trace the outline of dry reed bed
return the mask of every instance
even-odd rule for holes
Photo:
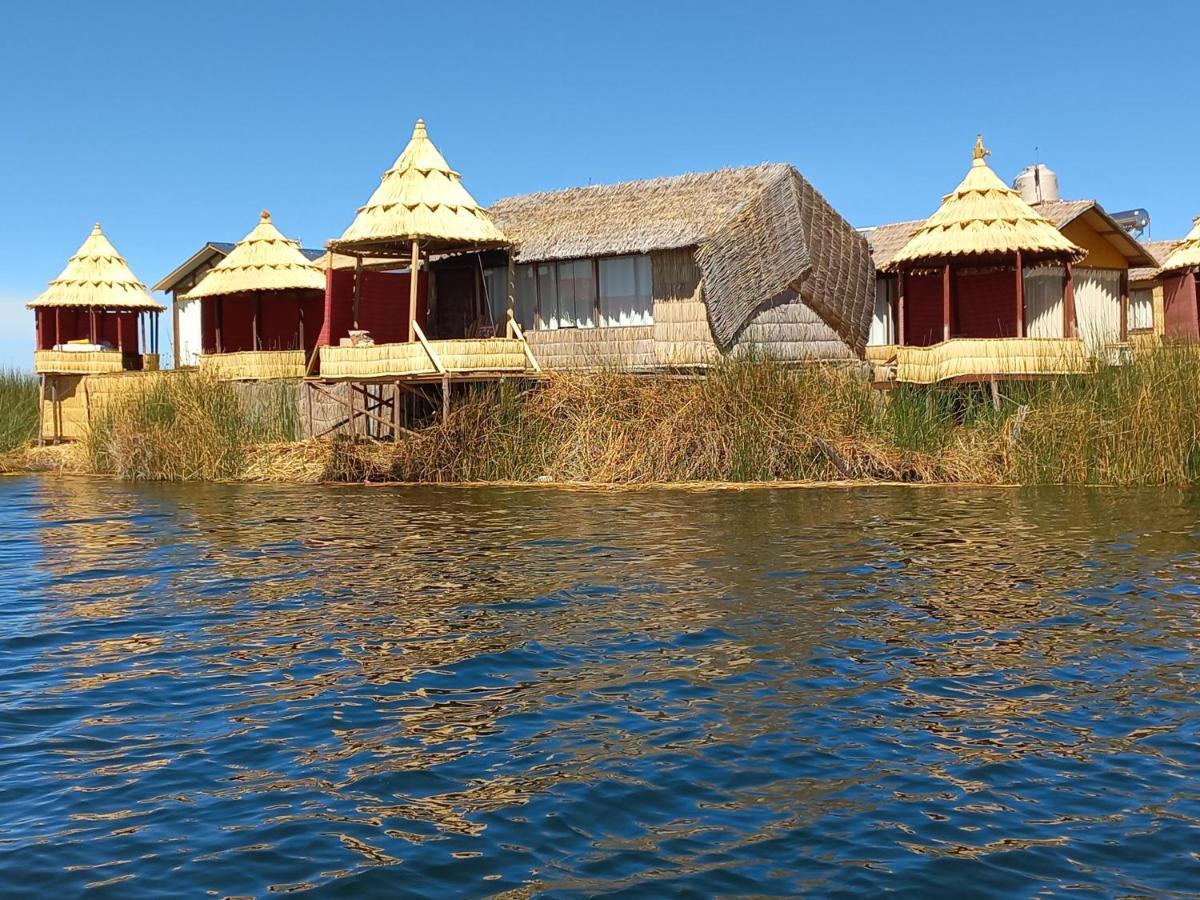
[[[1094,375],[1006,385],[998,410],[987,388],[950,386],[876,392],[847,370],[830,367],[789,368],[765,358],[723,362],[703,378],[646,377],[614,372],[555,375],[533,390],[506,383],[478,386],[456,399],[449,420],[393,444],[345,440],[299,442],[295,389],[286,383],[249,405],[232,385],[193,374],[158,380],[150,390],[115,401],[96,421],[82,449],[85,470],[129,479],[466,483],[543,481],[612,484],[796,482],[861,480],[921,483],[1051,483],[1136,485],[1191,484],[1200,476],[1200,405],[1194,400],[1200,381],[1200,349],[1171,347],[1140,351],[1127,366],[1104,367]]]

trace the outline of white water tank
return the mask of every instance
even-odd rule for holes
[[[1053,170],[1042,164],[1024,167],[1014,181],[1013,186],[1027,203],[1033,204],[1045,201],[1059,201],[1059,194],[1057,176]]]

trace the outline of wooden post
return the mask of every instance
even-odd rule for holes
[[[402,414],[401,398],[402,390],[399,379],[394,382],[393,405],[392,411],[393,425],[393,429],[392,438],[394,443],[399,441],[399,437],[401,428]]]
[[[43,349],[42,345],[43,319],[43,311],[40,309],[35,310],[35,330],[36,334],[35,339],[35,349],[39,350]]]
[[[410,284],[408,315],[409,324],[408,331],[408,341],[412,342],[416,340],[415,324],[417,320],[417,304],[420,260],[419,253],[419,241],[413,240],[411,249]]]
[[[515,264],[514,253],[510,247],[508,254],[507,271],[507,296],[506,307],[508,314],[506,317],[506,337],[511,338],[513,337],[511,325],[513,318],[512,312],[515,306]]]
[[[124,353],[123,342],[123,335],[122,318],[119,313],[117,316],[117,348],[120,352]]]
[[[1022,251],[1017,249],[1015,263],[1016,316],[1016,337],[1025,337],[1025,304],[1024,273],[1024,264]]]
[[[951,333],[951,269],[949,261],[944,264],[943,271],[943,310],[943,341],[949,341]]]
[[[90,339],[92,344],[98,343],[97,336],[97,325],[96,310],[93,308],[89,310],[90,328]]]
[[[39,382],[38,409],[38,438],[37,442],[39,446],[44,445],[45,441],[44,430],[45,432],[44,416],[46,397],[46,391],[47,377],[44,373],[38,376]]]
[[[255,305],[252,317],[252,349],[257,350],[262,350],[260,321],[262,308],[261,303],[261,292],[256,292],[255,297]]]
[[[450,381],[449,374],[443,374],[442,379],[442,407],[441,409],[443,426],[449,420],[450,405]]]
[[[223,297],[217,296],[215,303],[215,312],[214,319],[216,352],[219,354],[224,352],[223,345],[222,329],[223,319]]]
[[[61,309],[56,307],[55,310],[55,344],[56,346],[61,344]]]
[[[1122,269],[1120,276],[1120,341],[1125,343],[1128,339],[1128,319],[1130,294],[1129,287],[1129,274],[1128,269]]]
[[[1064,299],[1064,326],[1063,330],[1065,338],[1073,338],[1077,336],[1077,329],[1074,290],[1073,263],[1067,260],[1065,268]]]
[[[360,298],[361,294],[362,264],[362,257],[357,255],[355,265],[353,295],[352,318],[354,330],[359,330]]]
[[[141,312],[138,316],[138,322],[139,344],[140,352],[146,352],[149,345],[146,332],[146,314]]]
[[[305,328],[303,295],[298,293],[297,298],[298,328],[298,337],[299,345],[298,349],[305,350]]]
[[[905,270],[901,270],[898,274],[898,341],[899,345],[906,345],[905,299],[907,275]]]

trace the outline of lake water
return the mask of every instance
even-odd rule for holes
[[[1189,894],[1200,888],[1200,501],[1173,491],[854,489],[594,493],[540,489],[306,488],[118,485],[102,481],[0,478],[0,891],[60,896],[91,887],[109,895],[260,895],[291,890],[385,896],[554,895],[872,894],[886,888],[929,895]]]

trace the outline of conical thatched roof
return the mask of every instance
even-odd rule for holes
[[[1021,198],[1018,192],[1004,183],[985,162],[988,152],[979,136],[975,147],[972,168],[954,191],[945,197],[940,208],[922,224],[892,259],[889,267],[967,256],[1008,255],[1020,251],[1031,256],[1079,260],[1087,254],[1063,235],[1056,227]]]
[[[1173,248],[1161,267],[1161,271],[1175,271],[1197,267],[1200,267],[1200,216],[1193,221],[1193,227],[1189,234]]]
[[[83,307],[109,309],[161,311],[165,308],[154,300],[101,230],[101,226],[97,223],[88,237],[68,262],[61,274],[49,284],[48,288],[27,306],[31,308],[62,307]]]
[[[259,223],[223,259],[207,272],[196,286],[183,297],[189,300],[214,296],[248,292],[291,290],[325,290],[324,270],[303,254],[298,243],[283,236],[272,223],[270,213],[264,210],[261,214]]]
[[[510,242],[463,186],[459,173],[453,171],[429,138],[422,120],[418,120],[409,143],[391,169],[386,172],[380,185],[340,238],[328,243],[333,250],[384,255],[397,255],[404,251],[401,246],[417,239],[430,252],[483,249],[508,246]]]

